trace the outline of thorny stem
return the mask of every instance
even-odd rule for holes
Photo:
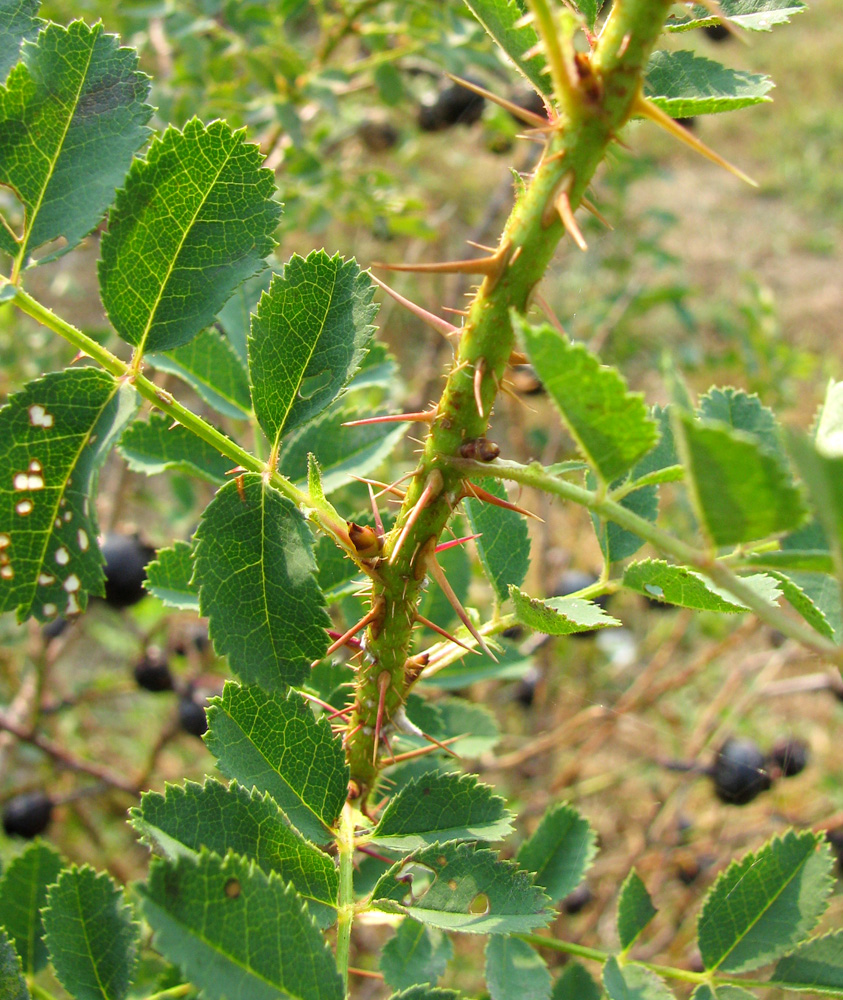
[[[380,768],[374,738],[379,676],[388,671],[390,681],[385,700],[385,731],[419,674],[406,668],[412,635],[414,616],[431,554],[448,520],[464,494],[464,471],[442,460],[458,455],[461,444],[484,436],[495,397],[514,343],[510,311],[524,314],[565,230],[555,205],[561,191],[566,191],[571,210],[577,207],[607,149],[631,113],[640,88],[643,71],[670,7],[669,0],[626,0],[615,4],[591,55],[576,57],[576,75],[556,127],[550,130],[542,158],[511,213],[496,253],[482,264],[484,279],[471,305],[461,334],[456,362],[450,372],[415,475],[376,569],[372,596],[379,613],[368,629],[365,660],[359,669],[355,708],[349,724],[348,755],[354,792],[365,798],[375,783]],[[438,470],[437,493],[431,496],[431,475]],[[390,559],[400,537],[402,545],[396,559]],[[416,510],[426,490],[424,509]]]
[[[350,804],[346,803],[341,817],[337,840],[339,859],[339,883],[336,958],[337,965],[342,976],[345,990],[347,987],[351,932],[354,914],[353,857],[355,848],[353,811]]]

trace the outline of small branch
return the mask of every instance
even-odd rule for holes
[[[345,993],[348,986],[350,939],[354,913],[353,866],[354,842],[354,824],[352,807],[347,802],[343,809],[337,839],[339,859],[339,883],[336,958],[337,965],[343,980]]]

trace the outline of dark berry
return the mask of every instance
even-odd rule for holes
[[[833,851],[837,858],[838,866],[838,871],[843,875],[843,826],[825,830],[825,836],[831,846]]]
[[[501,634],[502,637],[516,642],[522,638],[524,634],[524,627],[520,625],[514,625],[504,630]]]
[[[63,633],[69,624],[68,620],[60,616],[48,622],[42,627],[41,632],[42,636],[46,642],[58,637]]]
[[[16,836],[31,839],[44,832],[52,819],[53,802],[44,792],[32,792],[16,796],[7,802],[3,810],[3,826],[5,833],[9,836]]]
[[[112,607],[119,609],[126,608],[140,601],[147,594],[142,585],[146,578],[146,564],[151,561],[155,554],[155,550],[141,543],[137,537],[117,534],[108,534],[102,545],[102,554],[105,561],[105,600]]]
[[[721,748],[712,767],[711,772],[717,796],[723,802],[736,805],[747,804],[771,786],[771,779],[767,769],[767,760],[755,742],[747,739],[731,738]]]
[[[186,732],[197,737],[201,737],[209,730],[205,710],[205,704],[195,700],[196,696],[191,694],[187,694],[179,698],[178,711],[181,728]]]
[[[512,98],[513,103],[527,111],[546,118],[547,113],[543,99],[536,91],[531,88],[525,88],[516,93]],[[512,116],[519,125],[523,124],[522,119],[513,115]]]
[[[423,131],[440,131],[460,124],[468,126],[478,121],[482,114],[485,102],[483,97],[457,83],[455,83],[440,92],[434,102],[419,107],[418,124]]]
[[[134,677],[139,687],[150,692],[161,692],[173,690],[174,684],[173,677],[166,659],[160,650],[150,646],[143,658],[133,667]]]
[[[389,122],[370,119],[365,119],[358,127],[358,135],[366,148],[373,152],[382,152],[395,146],[399,139],[398,130]]]
[[[591,902],[593,895],[591,891],[584,883],[563,899],[562,906],[565,912],[571,916],[578,913]]]
[[[721,23],[711,25],[705,26],[703,29],[709,39],[715,42],[723,42],[730,38],[730,32],[728,28]]]
[[[696,118],[692,116],[690,117],[686,117],[676,118],[675,121],[680,125],[689,130],[693,130],[696,126]]]
[[[776,742],[770,752],[769,758],[771,763],[778,767],[783,778],[792,777],[802,772],[808,763],[810,754],[807,742],[793,738],[783,738]]]

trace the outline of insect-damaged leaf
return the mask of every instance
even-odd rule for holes
[[[47,887],[56,881],[63,864],[61,856],[46,844],[40,841],[36,841],[26,847],[24,851],[8,865],[0,880],[0,925],[4,926],[21,960],[24,971],[30,973],[39,971],[47,963],[47,951],[43,940],[44,930],[40,911],[46,901]]]
[[[679,51],[660,51],[653,53],[647,68],[644,85],[644,96],[671,116],[680,118],[735,110],[772,100],[767,93],[775,86],[768,76],[732,69],[687,50]]]
[[[340,741],[334,737],[327,719],[316,719],[297,694],[286,698],[266,692],[257,687],[243,687],[228,683],[221,698],[212,700],[208,713],[209,727],[206,743],[217,759],[220,770],[246,787],[269,793],[297,829],[306,837],[318,843],[327,842],[347,796],[348,771]]]
[[[263,258],[272,250],[280,206],[271,199],[275,190],[272,172],[262,167],[258,146],[246,142],[243,131],[233,131],[227,123],[217,120],[206,127],[194,118],[180,131],[172,126],[152,142],[145,158],[134,162],[109,218],[109,229],[102,239],[99,276],[102,301],[117,332],[141,354],[147,351],[167,351],[186,343],[210,323],[239,283],[264,267]]]
[[[549,635],[566,635],[601,628],[620,626],[621,622],[605,613],[597,604],[583,599],[570,597],[557,597],[544,600],[531,597],[512,585],[510,592],[514,605],[515,614],[519,621],[531,628]]]
[[[371,324],[378,307],[372,302],[374,287],[369,277],[362,272],[354,260],[345,261],[338,255],[330,257],[323,251],[314,251],[305,258],[294,255],[262,296],[252,320],[248,345],[250,374],[255,413],[272,446],[277,446],[285,433],[313,418],[329,405],[359,368],[375,329]]]
[[[195,577],[200,589],[200,612],[209,617],[209,633],[219,653],[228,656],[232,668],[244,680],[278,692],[306,678],[310,663],[321,658],[329,642],[325,630],[330,624],[317,581],[312,537],[303,517],[289,500],[262,480],[261,475],[247,474],[223,486],[206,509],[196,536]]]
[[[540,888],[532,883],[531,877],[512,862],[498,860],[495,852],[469,844],[446,843],[432,845],[414,852],[396,864],[378,881],[373,893],[374,905],[389,912],[404,913],[419,921],[445,930],[487,934],[525,931],[546,924],[553,915],[548,899]]]
[[[504,838],[512,831],[511,816],[502,798],[494,794],[490,787],[480,783],[474,775],[445,774],[432,771],[410,782],[390,800],[370,838],[373,843],[401,850],[409,850],[438,841],[463,840],[497,841]]]
[[[306,900],[319,926],[327,927],[335,920],[338,883],[337,869],[331,859],[290,827],[281,809],[269,795],[247,790],[235,783],[228,787],[207,776],[203,785],[188,781],[184,786],[169,785],[164,796],[149,791],[141,797],[141,804],[130,811],[132,825],[151,845],[155,845],[171,859],[184,855],[198,855],[202,846],[222,857],[229,851],[254,861],[268,875],[274,870]]]
[[[342,1000],[345,991],[329,946],[295,891],[276,874],[265,875],[258,867],[233,854],[223,859],[204,851],[197,857],[182,856],[174,862],[153,858],[148,883],[140,889],[145,917],[153,929],[155,947],[212,1000],[236,996],[264,1000]]]
[[[584,455],[601,479],[608,483],[625,473],[655,446],[658,436],[657,425],[648,412],[640,393],[630,393],[623,378],[615,369],[605,366],[580,343],[574,343],[562,336],[547,323],[535,328],[515,317],[527,353],[538,375],[560,412],[564,421]]]
[[[503,601],[508,597],[510,584],[520,588],[529,567],[530,539],[525,519],[521,514],[480,500],[469,497],[464,502],[472,533],[481,535],[476,540],[477,550],[484,570],[499,600]],[[503,483],[488,477],[476,481],[477,485],[500,499],[507,500],[508,496]]]
[[[64,870],[49,891],[43,917],[49,955],[58,979],[71,995],[78,1000],[122,1000],[128,992],[136,960],[139,928],[121,890],[106,873],[97,874],[89,865]]]
[[[698,922],[699,946],[705,969],[740,972],[757,968],[786,954],[809,934],[826,908],[832,885],[830,844],[811,832],[797,833],[789,830],[785,835],[771,840],[755,853],[749,853],[729,866],[719,877],[706,898]]]
[[[15,249],[24,262],[37,247],[63,236],[67,247],[74,247],[101,219],[130,166],[134,154],[151,132],[145,125],[153,109],[144,103],[149,89],[148,77],[137,70],[137,52],[120,46],[116,36],[105,34],[100,23],[92,27],[76,20],[66,28],[51,22],[34,41],[23,43],[21,62],[10,72],[5,87],[0,87],[0,183],[13,189],[26,210],[25,228]]]
[[[688,608],[729,613],[745,612],[747,608],[736,598],[713,583],[702,575],[682,566],[670,564],[665,561],[648,559],[628,566],[624,572],[623,585],[651,599]],[[766,574],[756,574],[740,578],[744,584],[749,586],[769,603],[775,605],[780,594],[774,578]]]
[[[518,864],[534,872],[536,882],[543,887],[553,901],[561,900],[577,887],[590,867],[596,852],[596,836],[589,824],[573,807],[566,803],[558,803],[548,809],[535,831],[522,845],[517,856]]]
[[[96,544],[98,532],[93,501],[99,468],[136,410],[138,398],[131,386],[121,385],[102,370],[86,367],[51,373],[35,381],[10,398],[0,415],[0,612],[16,608],[19,621],[33,615],[43,622],[59,615],[74,615],[86,607],[88,593],[102,594],[104,578],[101,557]]]
[[[147,565],[147,579],[144,585],[148,592],[170,607],[199,612],[198,587],[192,583],[193,571],[193,548],[188,542],[176,541],[172,547],[159,550],[154,561]]]

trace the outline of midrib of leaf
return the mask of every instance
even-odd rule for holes
[[[39,569],[43,568],[46,558],[46,551],[52,534],[52,530],[58,513],[61,501],[64,497],[68,483],[83,451],[90,441],[90,431],[84,435],[70,465],[68,475],[57,494],[56,502],[50,522],[50,526],[44,533],[44,539],[42,548],[39,558]],[[119,385],[115,382],[114,388],[99,410],[96,419],[92,422],[91,427],[95,426],[119,389]],[[69,435],[64,435],[51,438],[51,443],[59,442],[69,437]],[[36,590],[38,585],[36,576]]]
[[[774,896],[768,900],[766,906],[758,913],[756,917],[747,927],[745,931],[738,936],[731,947],[718,961],[714,967],[713,971],[720,967],[723,963],[767,912],[807,863],[812,855],[808,854],[790,878],[785,882]],[[748,877],[754,866],[751,866],[744,875],[734,887],[726,898],[727,900],[737,889],[740,884]]]
[[[26,251],[35,220],[42,204],[49,182],[53,175],[56,163],[63,149],[67,134],[70,128],[82,89],[86,81],[97,39],[102,32],[102,25],[98,24],[92,28],[93,36],[85,69],[81,76],[78,88],[72,106],[72,110],[67,118],[61,140],[57,146],[55,154],[50,163],[50,167],[30,219],[25,227],[19,254],[14,266],[13,281],[17,275],[26,257]]]
[[[184,229],[177,248],[166,270],[164,280],[161,282],[140,341],[135,351],[136,358],[140,359],[143,355],[148,335],[164,292],[184,245],[186,239],[198,215],[204,206],[221,173],[232,156],[236,146],[232,145],[224,160],[219,167],[212,181],[207,185],[205,193],[201,195],[201,199],[195,210]],[[199,190],[198,185],[191,180],[192,186]]]
[[[89,938],[87,921],[81,920],[85,944],[93,971],[99,987],[104,997],[109,997],[110,995],[102,981],[99,974],[98,964],[94,959]],[[79,888],[79,879],[74,879],[74,891],[77,897],[77,901],[80,914],[84,913]]]
[[[302,374],[299,379],[296,392],[300,389],[303,376],[315,351],[324,330],[333,297],[333,292],[336,285],[339,268],[334,270],[331,291],[318,334],[314,339],[310,350],[307,356],[307,361],[301,368]],[[291,410],[296,400],[296,393],[294,393],[287,406],[273,445],[273,455],[275,459],[269,463],[273,469],[277,464],[277,453],[280,446],[281,437]]]

